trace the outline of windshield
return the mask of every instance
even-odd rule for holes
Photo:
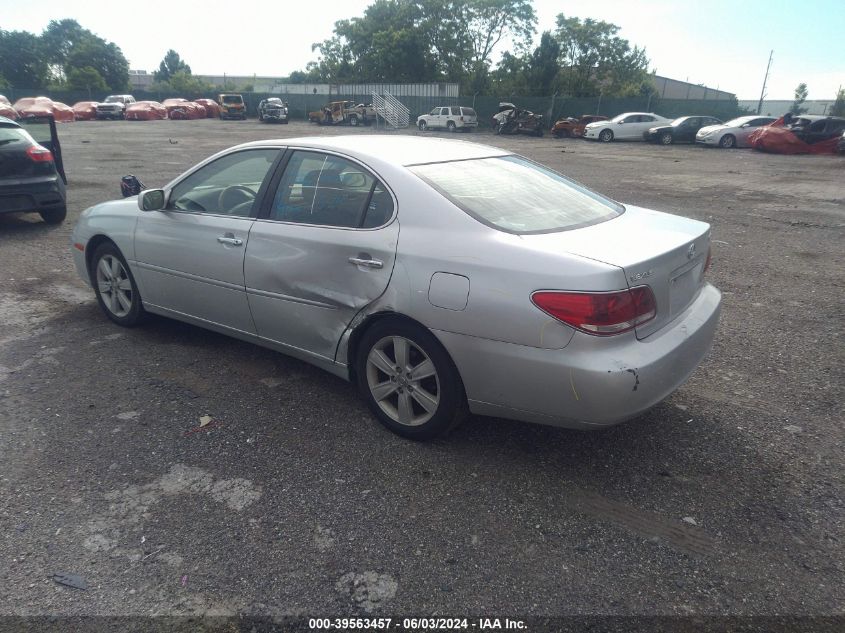
[[[729,121],[724,124],[725,126],[734,127],[738,127],[745,123],[750,121],[756,117],[750,116],[746,116],[744,117],[739,117]]]
[[[222,98],[223,103],[230,104],[239,104],[243,102],[241,95],[224,95]]]
[[[18,127],[4,126],[0,126],[0,146],[17,145],[23,143],[28,145],[36,143],[32,137],[24,130]]]
[[[119,103],[123,101],[124,100],[120,97],[116,96],[108,96],[105,101],[105,103]]]
[[[670,123],[671,126],[676,127],[682,124],[690,118],[691,117],[681,117],[674,120]]]
[[[499,157],[410,166],[412,171],[454,204],[482,223],[506,232],[520,234],[552,232],[577,228],[609,220],[625,212],[622,206],[552,171],[518,156]]]

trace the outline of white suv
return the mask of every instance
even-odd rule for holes
[[[106,97],[105,101],[98,104],[96,110],[96,119],[121,119],[125,118],[125,110],[127,106],[135,103],[136,101],[132,95],[111,95]]]
[[[462,129],[470,131],[478,127],[477,115],[474,109],[468,107],[456,106],[448,107],[436,107],[428,114],[418,117],[417,124],[419,130],[423,131],[429,128],[444,128],[452,132]]]

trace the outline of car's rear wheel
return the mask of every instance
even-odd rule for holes
[[[97,247],[91,261],[90,273],[98,304],[109,319],[122,326],[131,327],[141,322],[145,315],[137,285],[126,261],[116,246],[110,242],[106,242]]]
[[[447,128],[448,132],[453,133],[456,131],[456,123],[453,121],[448,121],[447,124]]]
[[[382,424],[392,431],[406,438],[418,440],[429,439],[446,432],[462,420],[466,413],[464,392],[459,374],[447,352],[432,334],[418,325],[400,319],[385,319],[374,324],[364,335],[358,347],[356,370],[358,385],[369,407]]]
[[[721,138],[719,142],[719,146],[727,149],[734,148],[736,144],[736,138],[731,134],[726,134]]]
[[[605,129],[600,133],[598,137],[600,141],[605,142],[611,142],[614,137],[613,130]]]
[[[65,220],[67,213],[67,207],[65,205],[54,209],[40,211],[39,214],[44,222],[48,224],[59,224]]]
[[[661,144],[666,145],[671,145],[673,142],[673,135],[669,132],[665,132],[660,136],[660,140]]]

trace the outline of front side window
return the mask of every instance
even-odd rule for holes
[[[520,234],[541,233],[573,229],[609,220],[625,212],[622,206],[548,169],[517,156],[506,156],[411,166],[409,169],[457,206],[482,223],[505,232]]]
[[[449,108],[443,107],[445,108],[441,108],[440,113],[443,116],[447,116],[449,113]]]
[[[189,176],[173,188],[167,208],[171,210],[249,217],[253,211],[254,203],[261,185],[278,154],[278,149],[251,149],[232,153],[222,157],[206,165]]]
[[[279,221],[347,228],[372,228],[383,225],[392,215],[393,204],[389,194],[371,174],[357,164],[337,156],[305,151],[295,151],[288,162],[274,199],[269,219]]]

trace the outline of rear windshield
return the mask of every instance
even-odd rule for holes
[[[484,224],[506,232],[519,234],[542,233],[573,229],[609,220],[624,212],[624,207],[548,169],[518,156],[507,156],[411,166],[409,169],[464,211]]]
[[[24,130],[18,127],[10,127],[0,126],[0,147],[5,147],[23,144],[29,145],[35,143],[31,136]]]
[[[471,108],[463,107],[462,110],[463,110],[463,114],[467,116],[476,116],[476,114],[475,110]]]

